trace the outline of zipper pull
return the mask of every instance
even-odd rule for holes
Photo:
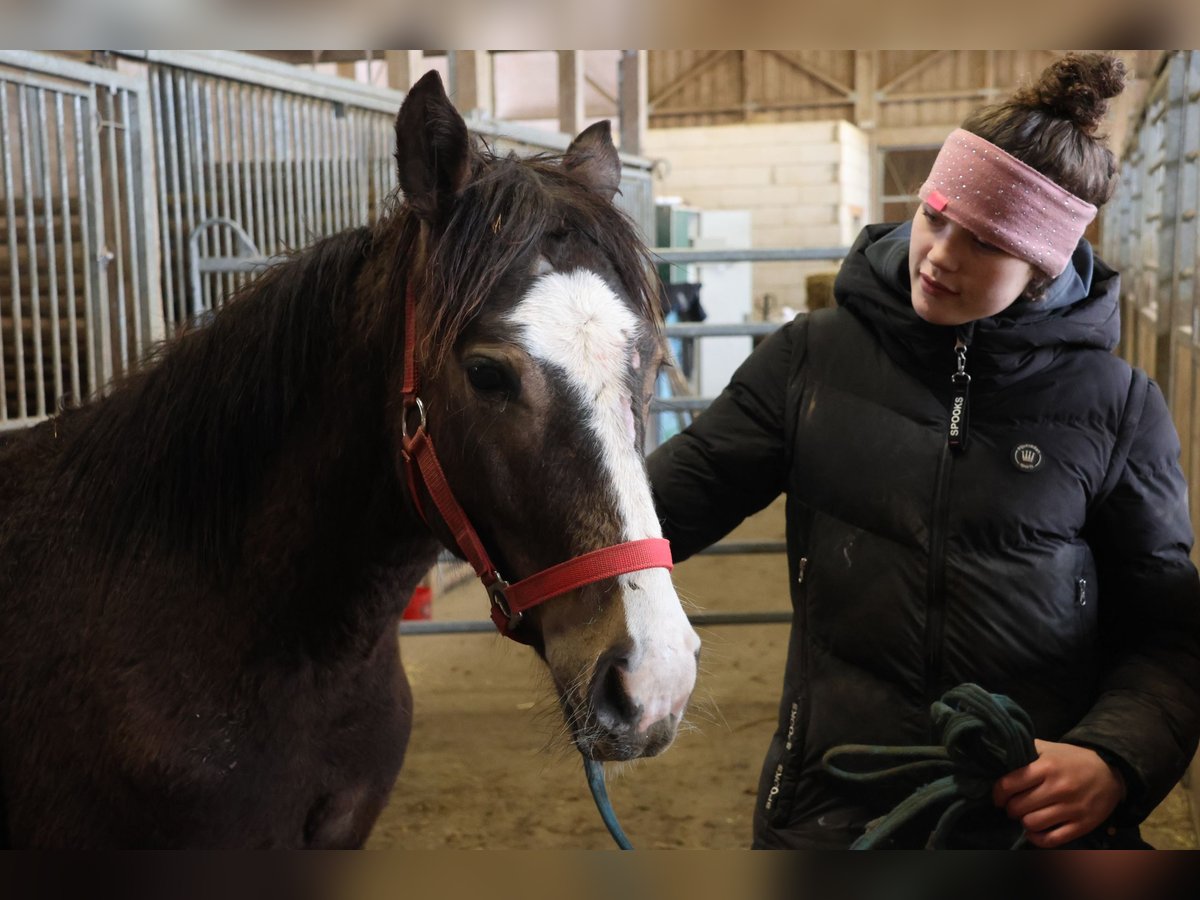
[[[956,339],[955,350],[957,361],[956,372],[951,376],[952,386],[948,440],[950,449],[958,455],[966,450],[969,430],[969,388],[971,377],[966,371],[967,342],[960,335]]]

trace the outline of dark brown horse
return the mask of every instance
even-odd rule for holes
[[[412,589],[452,537],[423,487],[411,488],[403,463],[405,297],[413,297],[424,408],[449,483],[497,567],[512,581],[607,545],[661,536],[641,458],[643,424],[662,345],[644,251],[631,224],[611,204],[620,168],[606,125],[581,133],[561,159],[499,157],[474,147],[435,75],[426,77],[408,95],[395,124],[403,199],[378,224],[325,239],[268,272],[206,323],[165,346],[155,361],[101,400],[0,441],[0,845],[64,847],[253,847],[358,846],[365,840],[400,770],[410,727],[411,697],[398,652],[397,623]],[[671,743],[694,682],[697,644],[664,567],[599,580],[528,611],[519,630],[547,662],[575,742],[592,759],[625,759],[658,753]]]

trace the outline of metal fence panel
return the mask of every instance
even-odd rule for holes
[[[1200,280],[1197,276],[1200,246],[1200,50],[1174,52],[1168,58],[1147,95],[1145,105],[1125,149],[1117,192],[1103,212],[1104,255],[1122,274],[1122,356],[1147,370],[1164,390],[1182,443],[1181,464],[1191,485],[1200,484]],[[1193,527],[1200,532],[1200,491],[1189,492]]]
[[[125,75],[37,53],[0,50],[0,167],[3,189],[0,210],[0,429],[29,424],[101,390],[113,377],[127,370],[153,340],[162,335],[158,278],[149,268],[156,255],[157,209],[144,183],[145,167],[150,164],[145,85]]]
[[[204,273],[197,281],[189,263],[189,236],[208,220],[234,222],[249,235],[258,256],[270,257],[300,248],[319,237],[373,221],[396,188],[392,124],[403,95],[235,52],[146,51],[122,54],[142,67],[144,78],[36,53],[0,50],[0,153],[5,196],[0,200],[0,288],[4,315],[0,322],[0,428],[39,420],[61,404],[101,391],[111,378],[132,368],[154,341],[221,303],[251,276],[232,267]],[[569,137],[494,122],[468,120],[469,127],[498,151],[524,153],[565,150]],[[626,157],[618,203],[648,235],[652,232],[653,200],[649,161]],[[198,235],[200,259],[227,257],[243,244],[229,227],[211,224]]]
[[[238,71],[228,61],[220,73],[182,67],[193,59],[187,55],[150,64],[154,116],[162,133],[156,145],[161,217],[162,273],[166,321],[175,326],[214,308],[245,283],[247,274],[226,271],[203,273],[199,298],[190,297],[193,279],[188,260],[188,238],[201,223],[216,219],[238,223],[254,242],[258,254],[269,257],[299,249],[315,239],[355,225],[370,224],[378,215],[383,201],[396,186],[390,137],[394,114],[373,109],[351,108],[339,100],[311,97],[270,84],[252,84],[232,77],[254,78],[254,69]],[[201,258],[231,256],[237,246],[230,229],[214,225],[199,235]]]

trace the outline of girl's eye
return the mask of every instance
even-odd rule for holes
[[[993,252],[998,251],[999,248],[978,238],[975,238],[975,245],[986,252]]]
[[[922,211],[924,216],[927,221],[933,224],[939,223],[942,217],[938,214],[927,208],[923,208]]]

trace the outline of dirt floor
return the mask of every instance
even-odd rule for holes
[[[367,844],[369,848],[446,849],[612,849],[612,843],[591,801],[578,755],[563,738],[561,719],[548,678],[531,650],[491,634],[405,637],[401,648],[415,697],[415,723],[407,759],[390,801]],[[689,714],[690,725],[662,757],[608,768],[608,788],[615,811],[635,848],[734,849],[748,847],[758,770],[774,727],[786,642],[786,625],[706,627],[700,677]],[[697,608],[718,611],[787,610],[785,561],[782,556],[698,557],[675,568],[675,580],[681,595]],[[1145,838],[1159,848],[1198,848],[1186,794],[1178,787],[1144,827]],[[435,598],[434,619],[485,619],[487,598],[472,580]],[[733,537],[783,539],[783,506],[778,503],[745,523]]]

